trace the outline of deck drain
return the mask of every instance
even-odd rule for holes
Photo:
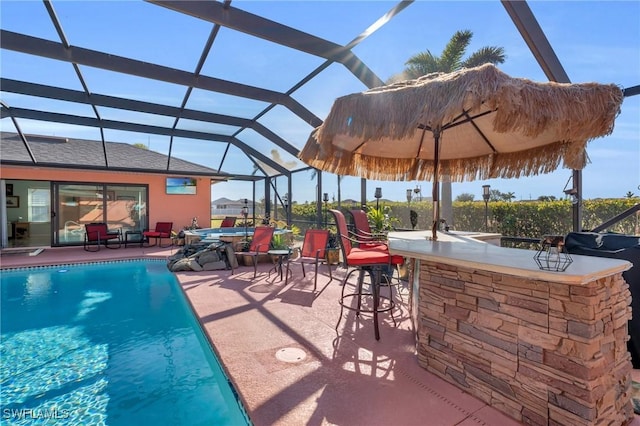
[[[276,351],[276,358],[281,361],[289,363],[295,363],[303,361],[306,357],[306,353],[302,349],[296,348],[284,348]]]

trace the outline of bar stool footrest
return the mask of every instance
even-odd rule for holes
[[[360,307],[354,306],[346,303],[348,299],[352,298],[363,297],[373,297],[373,295],[369,293],[351,293],[343,295],[339,301],[339,304],[346,309],[357,312],[357,314],[362,313],[374,313],[373,308],[369,309],[362,307],[362,303]],[[391,298],[384,296],[378,296],[379,302],[377,313],[387,312],[392,311],[395,307],[395,302]]]

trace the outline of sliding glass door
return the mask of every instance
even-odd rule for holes
[[[111,230],[120,229],[123,234],[127,231],[140,231],[147,228],[147,215],[148,187],[144,185],[120,185],[65,183],[53,182],[54,216],[54,245],[77,245],[83,243],[85,234],[84,225],[93,222],[106,222]]]

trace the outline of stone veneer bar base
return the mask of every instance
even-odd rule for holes
[[[632,367],[627,349],[628,332],[627,323],[631,317],[630,292],[620,273],[580,285],[573,285],[549,282],[420,260],[419,276],[418,333],[418,358],[421,366],[525,424],[538,425],[622,425],[632,420],[634,415],[630,397]]]

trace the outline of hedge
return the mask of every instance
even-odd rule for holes
[[[567,199],[557,201],[519,201],[509,202],[503,201],[489,202],[487,208],[488,231],[507,236],[538,238],[546,234],[565,235],[572,230],[572,204]],[[589,230],[601,224],[635,205],[639,202],[638,198],[623,198],[621,199],[596,199],[583,201],[583,230]],[[399,229],[411,229],[410,218],[410,210],[417,212],[418,222],[416,229],[430,229],[432,222],[432,204],[427,201],[407,203],[386,201],[380,205],[387,207],[395,227]],[[450,229],[468,231],[485,231],[485,201],[453,202],[453,222]],[[310,227],[315,227],[315,204],[308,203],[292,205],[292,220],[303,231]],[[606,231],[640,236],[640,215],[636,213],[611,227]],[[329,203],[327,208],[337,208],[337,203]],[[327,222],[332,225],[333,219],[329,213]],[[347,211],[353,207],[343,205],[342,210]]]

